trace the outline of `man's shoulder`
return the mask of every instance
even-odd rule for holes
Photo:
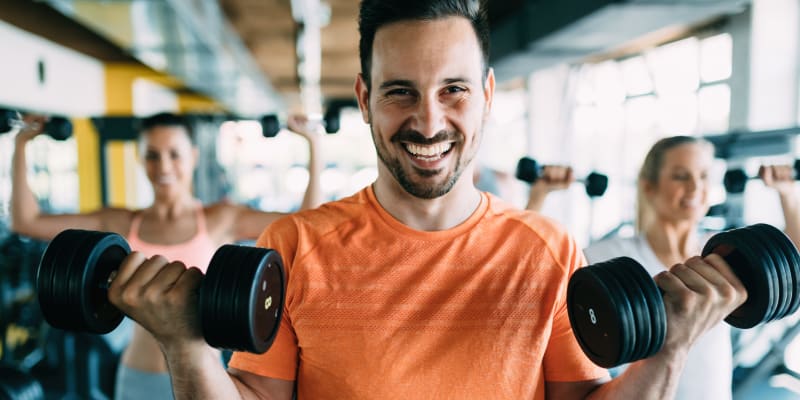
[[[275,222],[276,228],[280,228],[290,225],[305,230],[324,231],[334,229],[342,224],[365,215],[366,210],[372,207],[363,190],[350,196],[323,204],[316,208],[297,212],[286,216]]]
[[[566,229],[557,221],[538,212],[519,208],[489,193],[488,195],[490,203],[488,217],[493,219],[502,220],[508,223],[516,223],[520,224],[533,232],[537,232],[539,235],[552,236],[568,236]]]

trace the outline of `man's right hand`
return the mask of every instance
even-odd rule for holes
[[[701,335],[715,326],[746,301],[748,295],[743,285],[725,260],[717,254],[711,254],[703,258],[693,257],[681,264],[677,264],[653,278],[662,290],[667,319],[667,336],[662,350],[683,352],[688,351],[691,346]]]
[[[111,303],[150,332],[164,347],[191,344],[196,341],[206,346],[201,330],[198,303],[199,288],[204,275],[196,268],[187,268],[182,262],[170,262],[163,257],[157,256],[148,259],[142,253],[132,252],[122,263],[109,288],[108,295]]]

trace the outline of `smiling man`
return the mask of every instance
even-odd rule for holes
[[[494,76],[488,65],[488,30],[484,11],[475,0],[366,0],[361,3],[360,23],[362,71],[354,85],[363,117],[370,126],[379,159],[379,174],[374,184],[348,198],[274,222],[261,236],[258,245],[279,250],[287,270],[287,297],[279,333],[271,349],[263,355],[235,353],[226,374],[212,356],[202,352],[202,335],[186,316],[197,313],[192,298],[200,274],[177,265],[133,255],[123,265],[109,292],[113,303],[154,332],[166,354],[177,398],[314,399],[497,399],[660,398],[671,397],[687,350],[697,337],[744,301],[744,290],[721,258],[693,259],[659,278],[668,312],[668,336],[662,352],[630,367],[622,377],[609,382],[605,371],[592,364],[579,348],[568,321],[565,297],[568,277],[585,262],[576,242],[558,226],[535,213],[520,210],[474,188],[472,161],[480,145],[494,90]],[[156,274],[174,276],[175,284],[161,289],[147,287],[148,276]],[[145,287],[149,296],[134,296]]]

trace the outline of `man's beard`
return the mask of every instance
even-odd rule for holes
[[[442,183],[433,184],[414,182],[402,165],[399,158],[390,158],[388,150],[372,131],[373,139],[376,145],[376,150],[379,158],[405,191],[413,196],[423,199],[434,199],[449,193],[462,174],[464,169],[472,160],[473,156],[464,160],[458,160],[452,174]],[[445,142],[453,142],[452,148],[448,152],[456,151],[458,146],[464,146],[463,136],[454,131],[441,131],[432,138],[425,138],[421,133],[414,131],[400,131],[391,136],[390,142],[395,143],[403,142],[424,145]],[[412,166],[415,174],[422,178],[432,177],[442,172],[442,168],[435,170],[424,170]]]

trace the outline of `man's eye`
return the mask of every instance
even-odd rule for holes
[[[451,94],[454,93],[460,93],[466,91],[466,89],[462,87],[458,86],[450,86],[445,89],[446,92]]]
[[[407,96],[411,94],[411,91],[407,89],[397,88],[399,89],[393,89],[387,92],[388,97],[389,96]]]

